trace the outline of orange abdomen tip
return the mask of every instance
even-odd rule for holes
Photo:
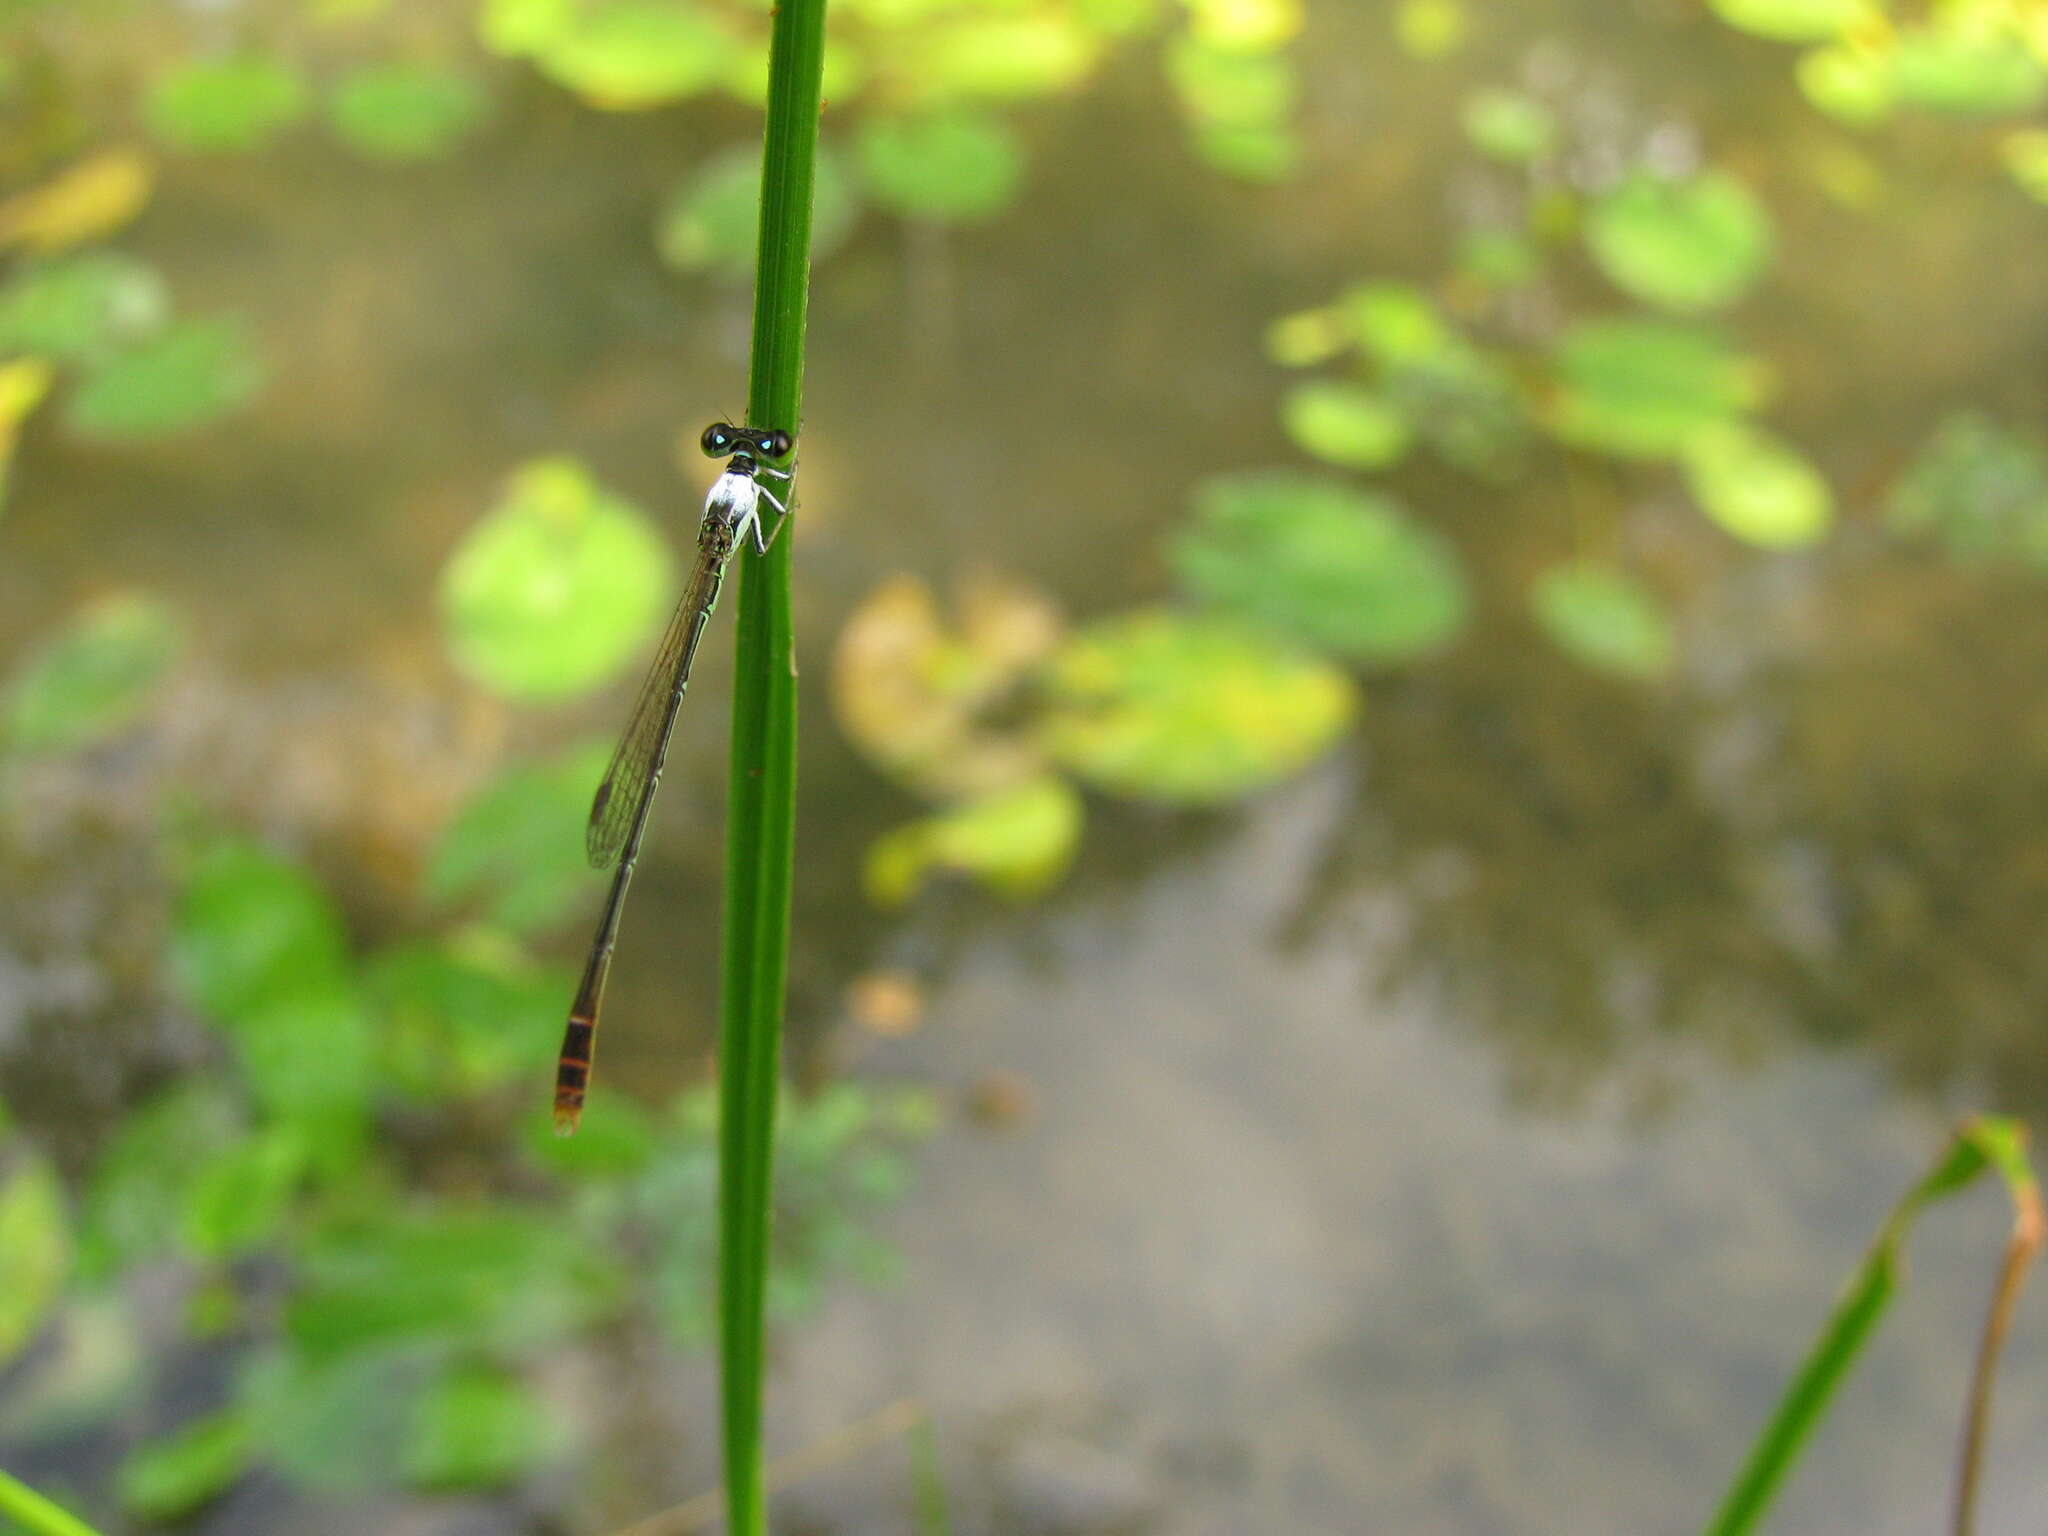
[[[572,1013],[569,1020],[557,1066],[554,1100],[554,1126],[557,1136],[570,1136],[578,1127],[588,1085],[591,1055],[594,1041],[595,1019]]]

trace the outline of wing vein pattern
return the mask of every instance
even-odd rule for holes
[[[590,865],[600,869],[611,867],[620,858],[643,804],[658,783],[673,720],[673,705],[687,686],[692,661],[718,597],[729,541],[713,539],[702,541],[698,561],[644,681],[628,721],[594,797],[586,832],[586,852]]]

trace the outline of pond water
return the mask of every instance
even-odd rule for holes
[[[1007,212],[959,229],[868,216],[815,273],[795,577],[804,719],[791,1027],[798,1079],[927,1084],[952,1111],[881,1225],[900,1258],[890,1285],[841,1283],[778,1335],[770,1452],[811,1446],[904,1396],[931,1412],[957,1532],[1675,1532],[1699,1528],[1876,1225],[1968,1109],[2036,1114],[2047,1091],[2048,620],[2039,573],[1957,565],[1883,536],[1882,491],[1950,409],[2042,419],[2048,213],[1982,165],[1976,128],[1919,123],[1870,143],[1818,117],[1793,86],[1789,54],[1669,3],[1472,6],[1466,47],[1430,63],[1394,48],[1387,9],[1317,0],[1300,51],[1304,174],[1274,187],[1230,181],[1193,157],[1155,60],[1133,51],[1071,97],[1022,114],[1031,172]],[[93,596],[141,588],[184,613],[193,638],[144,749],[35,765],[0,904],[0,1081],[17,1118],[75,1174],[140,1087],[192,1065],[189,1028],[165,995],[149,842],[165,778],[307,861],[367,944],[423,925],[412,891],[432,835],[495,764],[613,729],[621,690],[550,709],[494,703],[450,667],[435,601],[442,566],[521,460],[570,451],[687,545],[706,466],[674,446],[745,398],[746,287],[664,271],[649,230],[670,185],[758,124],[736,104],[604,115],[507,68],[490,122],[453,157],[392,169],[299,141],[250,159],[175,158],[127,246],[163,269],[182,309],[247,312],[270,363],[266,390],[234,421],[143,449],[90,446],[31,420],[0,533],[0,657],[14,657]],[[1267,326],[1369,277],[1434,284],[1473,213],[1501,195],[1459,128],[1465,93],[1502,80],[1540,84],[1619,154],[1652,140],[1741,173],[1777,219],[1775,266],[1731,323],[1779,377],[1772,421],[1826,472],[1841,505],[1834,536],[1798,552],[1738,547],[1665,483],[1588,455],[1542,452],[1511,486],[1416,462],[1382,478],[1457,546],[1473,585],[1471,625],[1441,656],[1364,673],[1359,727],[1305,773],[1234,805],[1193,812],[1094,798],[1073,870],[1029,904],[947,884],[890,913],[860,899],[863,850],[919,807],[848,745],[828,697],[835,636],[879,581],[997,569],[1084,621],[1169,595],[1168,540],[1206,476],[1304,461],[1275,412],[1292,376],[1264,355]],[[1776,1530],[1922,1532],[1943,1519],[1968,1368],[2007,1213],[1986,1191],[1928,1217],[1902,1303],[1788,1493]],[[722,613],[700,661],[621,942],[598,1092],[652,1101],[703,1076],[713,1011],[730,644]],[[657,1385],[583,1494],[449,1508],[243,1491],[200,1518],[204,1531],[459,1529],[608,1529],[716,1482],[714,1397],[702,1362]],[[1654,685],[1603,677],[1546,644],[1522,596],[1541,567],[1601,537],[1680,592],[1678,668]],[[2024,1304],[2005,1364],[1981,1529],[2033,1531],[2048,1500],[2048,1331]],[[782,1531],[909,1530],[905,1452],[897,1442],[838,1459],[782,1496]],[[857,1021],[848,990],[879,971],[917,979],[918,1029],[884,1039]],[[60,1446],[21,1464],[88,1489],[101,1474]],[[1549,303],[1616,309],[1589,271],[1566,271]],[[1819,186],[1878,166],[1883,192],[1848,207]],[[603,1392],[571,1371],[560,1393],[579,1412]],[[544,941],[566,963],[582,937],[574,919]]]

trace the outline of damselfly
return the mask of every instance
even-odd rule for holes
[[[576,1130],[586,1093],[602,996],[616,941],[622,909],[695,653],[718,597],[725,568],[734,550],[749,536],[764,554],[786,521],[788,505],[755,478],[762,474],[789,482],[794,473],[761,462],[762,458],[786,459],[794,444],[788,432],[737,427],[721,422],[706,428],[699,442],[706,455],[729,460],[706,496],[694,569],[591,806],[585,850],[594,868],[617,867],[568,1021],[558,1061],[554,1102],[555,1130],[563,1136]],[[759,504],[766,501],[777,513],[773,530],[764,527]]]

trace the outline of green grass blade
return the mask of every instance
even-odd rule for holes
[[[1887,1217],[1808,1356],[1786,1390],[1707,1530],[1708,1536],[1742,1536],[1757,1525],[1888,1306],[1899,1282],[1905,1240],[1915,1219],[1926,1206],[1968,1186],[1988,1167],[2002,1175],[2024,1220],[2033,1183],[2024,1153],[2024,1132],[2013,1122],[1986,1116],[1962,1125],[1935,1163]]]
[[[27,1536],[98,1536],[93,1528],[52,1501],[0,1470],[0,1514]]]
[[[950,1536],[951,1531],[946,1492],[933,1423],[928,1413],[921,1411],[907,1432],[907,1447],[912,1477],[915,1536]]]
[[[772,1147],[788,948],[794,824],[796,693],[789,587],[791,528],[762,557],[743,552],[737,626],[721,990],[720,1349],[729,1528],[737,1536],[763,1536],[766,1531],[760,1437]],[[824,40],[824,0],[782,0],[772,28],[748,425],[799,433],[812,201]]]

